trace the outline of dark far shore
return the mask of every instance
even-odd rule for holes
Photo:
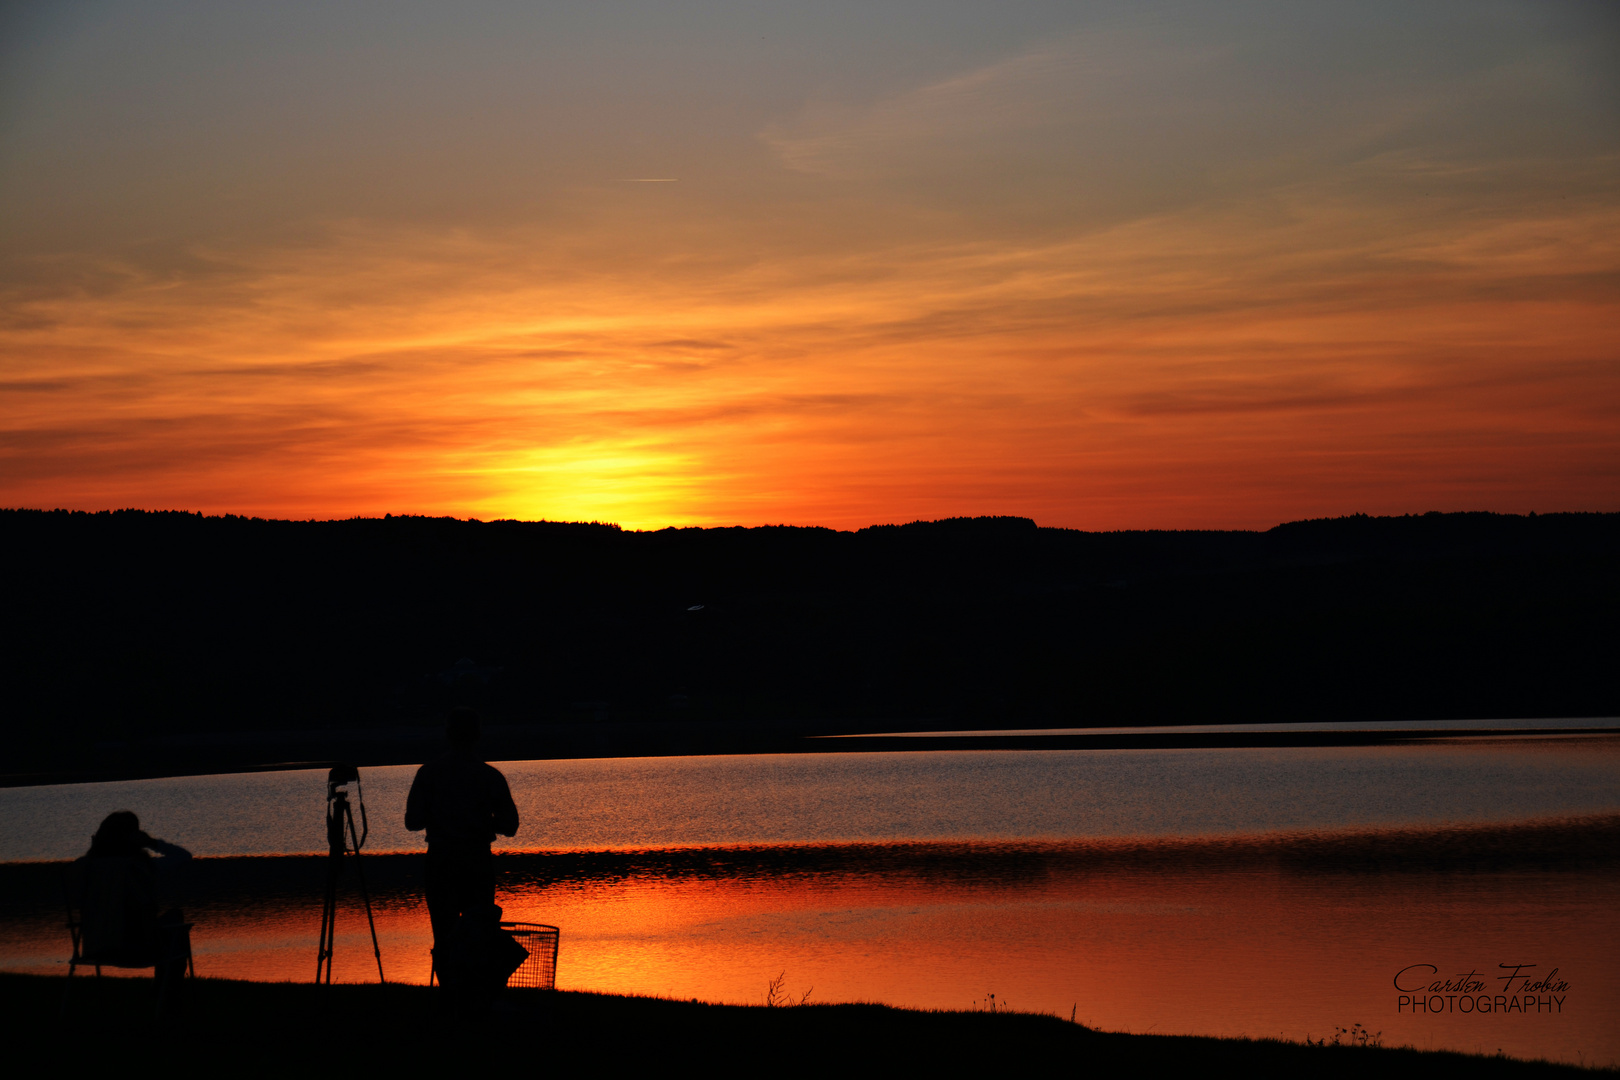
[[[613,525],[410,517],[294,522],[173,512],[0,510],[0,539],[13,571],[0,660],[8,752],[0,772],[8,784],[220,772],[340,759],[370,765],[416,763],[435,752],[445,711],[465,703],[484,716],[488,759],[936,747],[1187,745],[1366,741],[1400,736],[1267,732],[1220,736],[1171,734],[1172,725],[1619,716],[1620,514],[1440,514],[1299,521],[1262,531],[1089,532],[1041,527],[1025,517],[985,517],[839,530],[782,526],[624,531]],[[999,729],[1165,728],[1157,740],[1138,735],[996,736]],[[975,738],[929,741],[825,738],[918,730],[986,732]]]

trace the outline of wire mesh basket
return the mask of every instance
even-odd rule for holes
[[[508,987],[554,989],[560,932],[556,926],[516,922],[502,922],[500,927],[530,954],[506,982]]]

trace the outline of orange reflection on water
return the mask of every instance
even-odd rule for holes
[[[308,903],[250,910],[207,910],[196,915],[192,939],[199,974],[215,977],[271,981],[308,982],[315,977],[318,932],[321,922],[320,896],[313,896]],[[432,937],[425,907],[415,897],[374,898],[372,908],[385,978],[390,982],[428,983]],[[339,906],[332,980],[340,982],[376,982],[379,975],[365,912],[357,897],[347,898]]]
[[[1360,1022],[1389,1043],[1604,1063],[1620,1059],[1620,1039],[1609,1020],[1620,1012],[1620,949],[1608,914],[1620,898],[1615,880],[1562,874],[1304,875],[1279,869],[1053,873],[1025,881],[974,884],[821,876],[769,880],[636,878],[586,887],[528,887],[503,896],[509,918],[563,926],[559,987],[759,1003],[770,979],[785,971],[792,995],[813,987],[813,1001],[869,1000],[916,1007],[962,1009],[994,999],[1015,1009],[1055,1013],[1110,1030],[1314,1038]],[[1499,993],[1497,964],[1536,964],[1571,984],[1556,1013],[1416,1016],[1398,1008],[1395,972],[1424,962],[1446,974],[1481,971]]]
[[[785,972],[787,992],[819,1002],[867,1000],[908,1007],[963,1009],[988,1004],[1053,1013],[1108,1030],[1315,1039],[1359,1022],[1387,1043],[1604,1064],[1620,1062],[1620,943],[1611,914],[1620,904],[1620,876],[1611,859],[1615,823],[1478,830],[1462,843],[1443,833],[1372,833],[1339,837],[1034,845],[920,844],[778,847],[503,856],[499,898],[508,919],[560,926],[559,988],[761,1003],[769,981]],[[189,907],[199,974],[263,980],[312,980],[320,915],[319,860],[198,860],[216,881]],[[1469,972],[1499,995],[1499,965],[1536,965],[1524,971],[1568,985],[1539,1012],[1414,1014],[1401,1006],[1393,977],[1404,967],[1432,964],[1441,980]],[[431,941],[415,856],[383,856],[368,863],[377,930],[388,981],[426,983]],[[65,942],[60,916],[0,922],[0,955],[12,970],[62,970]],[[364,911],[346,879],[334,968],[338,981],[369,982],[377,978]]]

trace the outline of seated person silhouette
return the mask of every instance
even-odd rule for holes
[[[419,768],[407,799],[405,819],[407,830],[425,830],[428,847],[424,889],[433,933],[435,957],[450,946],[462,915],[480,919],[494,906],[494,866],[490,847],[496,835],[514,836],[518,828],[518,814],[503,774],[474,755],[480,732],[478,715],[468,707],[452,710],[446,727],[447,751]]]
[[[89,851],[78,862],[80,871],[82,936],[79,949],[84,963],[110,966],[153,967],[160,987],[182,975],[189,953],[188,929],[178,908],[159,915],[159,872],[191,860],[189,851],[145,834],[135,813],[125,810],[109,814],[93,837]],[[159,853],[155,861],[148,851]]]

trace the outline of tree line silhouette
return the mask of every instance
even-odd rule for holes
[[[473,704],[493,727],[596,724],[782,726],[804,733],[1197,722],[1604,715],[1620,713],[1612,658],[1620,653],[1620,514],[1359,516],[1284,524],[1268,531],[1081,532],[1005,517],[920,522],[850,531],[785,526],[632,532],[599,523],[488,522],[412,517],[297,522],[171,512],[2,510],[0,528],[12,570],[2,657],[13,773],[113,758],[151,740],[250,739],[255,733],[435,727],[448,704]]]

